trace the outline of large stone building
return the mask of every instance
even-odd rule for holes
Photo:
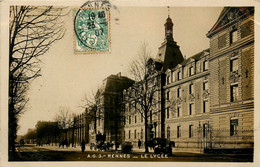
[[[97,120],[96,123],[97,133],[100,133],[106,135],[106,140],[109,141],[120,141],[120,143],[122,143],[123,121],[124,116],[123,115],[123,103],[122,99],[123,95],[123,90],[126,89],[131,86],[134,82],[134,81],[124,76],[121,76],[121,72],[116,75],[111,75],[105,79],[104,79],[102,84],[101,86],[98,90],[96,95],[97,107],[97,111],[96,116]]]
[[[166,114],[165,121],[166,129],[166,138],[170,140],[175,142],[175,147],[192,147],[198,148],[203,147],[206,141],[210,136],[207,132],[209,127],[209,83],[209,69],[208,64],[209,52],[209,48],[191,57],[179,64],[175,68],[166,70],[166,85],[164,88],[166,96],[165,97]]]
[[[136,82],[120,75],[112,75],[105,79],[102,86],[97,93],[97,117],[99,118],[96,123],[97,131],[106,135],[108,141],[131,141],[136,147],[138,140],[145,141],[145,132],[147,129],[147,141],[157,137],[166,138],[171,141],[175,141],[175,150],[193,151],[200,152],[216,149],[252,149],[254,144],[253,128],[254,110],[254,8],[248,7],[225,7],[221,13],[216,23],[206,35],[210,41],[210,47],[186,59],[184,59],[178,45],[174,40],[172,19],[168,17],[165,24],[165,37],[164,41],[161,45],[156,56],[148,60],[145,67],[147,72],[143,80]],[[94,136],[97,132],[93,131],[93,123],[89,129]]]
[[[254,118],[254,20],[254,7],[230,7],[228,8],[224,8],[219,18],[207,35],[210,40],[210,54],[209,58],[210,76],[210,80],[209,84],[210,90],[210,123],[212,131],[212,147],[217,148],[227,148],[252,147],[254,142],[253,136]]]
[[[172,21],[170,17],[167,17],[165,25],[165,37],[164,41],[159,48],[157,56],[148,60],[146,65],[140,68],[147,69],[143,80],[135,84],[129,88],[124,92],[124,100],[125,104],[126,118],[124,136],[125,141],[132,141],[136,146],[139,139],[143,144],[145,140],[145,130],[147,130],[147,141],[157,137],[165,138],[165,97],[164,99],[165,93],[164,89],[165,83],[165,70],[176,67],[180,63],[184,60],[184,59],[178,45],[173,38],[173,25]],[[147,118],[147,129],[145,126],[145,122]]]
[[[152,67],[159,67],[151,77],[157,78],[157,84],[162,87],[157,100],[160,105],[154,110],[155,114],[148,121],[148,140],[157,137],[164,137],[175,142],[175,150],[186,150],[202,152],[207,149],[253,148],[253,113],[254,99],[253,92],[254,74],[253,70],[254,60],[254,21],[254,8],[246,7],[225,7],[221,13],[217,21],[207,35],[210,40],[210,48],[204,50],[199,53],[184,60],[177,44],[173,39],[173,24],[170,18],[167,18],[165,25],[165,40],[160,47],[155,59],[149,60]],[[135,108],[130,108],[126,102],[128,112],[125,127],[125,141],[131,141],[135,143],[140,139],[143,141],[144,123]],[[127,89],[125,96],[126,100],[136,86],[135,85]]]

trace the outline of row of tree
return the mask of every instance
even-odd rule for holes
[[[52,44],[63,37],[65,33],[64,23],[62,18],[68,14],[67,8],[60,8],[49,6],[10,6],[9,20],[9,138],[9,151],[15,152],[15,141],[17,137],[18,120],[20,115],[26,111],[26,107],[29,100],[27,94],[31,81],[40,76],[41,66],[41,62],[40,57],[44,55],[48,51]]]
[[[62,138],[67,138],[67,135],[68,129],[73,128],[76,122],[75,121],[75,114],[71,112],[69,108],[65,107],[60,107],[58,114],[57,113],[53,121],[38,121],[36,125],[35,124],[35,129],[28,129],[28,131],[23,137],[23,139],[27,142],[33,143],[42,144],[58,143],[62,140],[65,140]],[[65,136],[61,135],[65,134]]]
[[[26,143],[31,143],[40,145],[44,144],[57,143],[59,142],[59,134],[60,130],[57,122],[43,121],[38,121],[35,127],[35,129],[29,129],[28,131],[23,137]]]

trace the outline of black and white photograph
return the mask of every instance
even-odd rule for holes
[[[90,0],[88,1],[55,1],[48,3],[43,1],[1,2],[1,48],[1,163],[5,166],[19,166],[36,162],[39,166],[45,163],[74,163],[81,162],[83,166],[103,162],[117,164],[139,162],[168,162],[192,166],[191,162],[206,165],[238,165],[259,166],[259,147],[258,143],[260,126],[255,101],[259,84],[257,78],[257,51],[259,23],[257,16],[259,2],[253,1],[238,3],[227,1],[223,4],[208,1],[206,4],[174,1],[126,1]]]

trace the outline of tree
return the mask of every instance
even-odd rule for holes
[[[63,131],[64,133],[65,131],[65,138],[67,138],[67,135],[68,129],[74,127],[75,121],[75,114],[71,112],[69,108],[67,107],[61,107],[60,106],[59,111],[57,115],[56,113],[55,120],[58,124],[59,129]]]
[[[27,133],[22,137],[26,140],[28,141],[26,142],[30,142],[35,140],[36,138],[36,130],[34,129],[28,129]]]
[[[94,133],[97,134],[97,129],[96,125],[97,119],[98,119],[102,118],[97,114],[97,99],[99,99],[95,96],[98,94],[95,94],[92,90],[92,94],[89,96],[88,96],[85,94],[80,103],[79,107],[85,110],[86,118],[89,122],[94,121]]]
[[[38,121],[35,127],[35,131],[38,144],[50,144],[50,142],[56,142],[56,138],[58,134],[59,131],[58,124],[57,122],[43,121]]]
[[[62,16],[68,15],[67,14],[66,8],[55,8],[51,6],[11,6],[9,15],[10,19],[9,26],[9,148],[13,153],[15,150],[15,142],[19,116],[26,111],[26,105],[29,100],[26,95],[32,80],[40,76],[40,64],[41,62],[39,58],[46,53],[54,42],[61,39],[64,35],[65,31]]]
[[[145,152],[149,152],[148,147],[148,128],[152,126],[152,115],[161,111],[158,108],[160,103],[159,99],[160,93],[160,71],[152,70],[150,62],[151,58],[151,53],[146,43],[142,43],[139,49],[138,55],[138,59],[132,61],[129,68],[129,73],[136,83],[125,92],[124,97],[124,101],[130,106],[134,105],[135,112],[139,112],[141,116],[144,120],[145,130]]]
[[[105,119],[104,118],[104,114],[109,123],[106,123],[106,129],[110,129],[110,134],[115,135],[115,143],[118,143],[118,137],[120,124],[123,117],[122,112],[122,92],[115,92],[105,91],[100,88],[95,95],[92,91],[92,96],[87,96],[85,95],[81,102],[80,108],[81,107],[86,110],[85,111],[86,117],[89,122],[94,121],[94,133],[97,134],[97,120]],[[117,146],[116,149],[117,151]]]

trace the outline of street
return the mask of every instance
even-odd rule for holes
[[[223,154],[225,155],[209,154],[187,153],[174,153],[170,156],[167,155],[153,154],[153,151],[150,151],[150,153],[144,153],[143,149],[134,149],[132,153],[127,154],[120,151],[116,151],[114,150],[106,152],[102,151],[96,151],[90,150],[88,145],[86,151],[82,153],[79,146],[75,147],[64,148],[60,148],[57,146],[46,146],[25,145],[25,146],[17,148],[18,158],[13,161],[161,161],[184,162],[253,162],[253,155],[246,155],[242,154],[238,155],[230,154],[231,155]]]

